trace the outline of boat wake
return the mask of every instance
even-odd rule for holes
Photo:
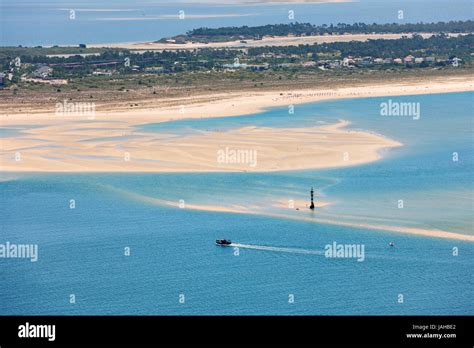
[[[279,252],[290,253],[305,254],[320,255],[324,255],[324,252],[319,250],[315,250],[295,248],[276,247],[268,246],[255,245],[235,243],[233,243],[229,246],[247,249],[251,249],[264,251]]]

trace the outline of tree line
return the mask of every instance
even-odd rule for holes
[[[232,27],[210,28],[204,27],[191,30],[185,34],[177,37],[192,40],[206,39],[210,41],[216,39],[220,41],[224,38],[230,39],[245,38],[253,38],[272,35],[274,36],[301,35],[331,35],[340,34],[395,33],[419,33],[423,32],[444,33],[469,33],[474,32],[474,21],[468,20],[466,21],[455,21],[431,23],[397,23],[375,24],[357,23],[351,24],[341,23],[326,25],[315,25],[308,23],[272,24],[260,26],[248,27],[250,26]]]

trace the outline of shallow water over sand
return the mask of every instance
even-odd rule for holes
[[[416,121],[405,118],[382,118],[379,104],[388,98],[342,100],[296,106],[296,113],[289,118],[285,108],[270,110],[261,114],[234,118],[181,122],[178,127],[239,127],[248,123],[271,127],[306,126],[346,119],[352,122],[352,127],[385,135],[405,145],[384,154],[382,160],[366,165],[335,169],[266,173],[135,174],[3,174],[0,183],[1,243],[38,243],[38,261],[1,258],[0,314],[473,314],[473,278],[474,244],[468,241],[434,238],[377,230],[302,221],[314,217],[354,223],[367,223],[437,229],[473,235],[473,194],[472,93],[389,98],[395,100],[421,102],[421,119]],[[354,258],[332,259],[324,257],[324,247],[332,242],[365,245],[365,260],[359,263]],[[307,201],[311,185],[315,187],[318,200],[332,203],[311,212],[302,206],[299,211],[273,203],[288,200]],[[247,209],[246,214],[193,210],[199,205]],[[216,238],[230,238],[236,245],[226,248],[213,245]],[[69,294],[76,294],[77,304],[70,305]],[[452,161],[452,152],[458,152],[459,161]],[[179,294],[185,294],[186,303],[179,303]],[[404,303],[397,303],[399,293],[404,295]],[[126,247],[130,247],[130,256],[123,256]],[[70,209],[70,199],[75,200],[75,209]],[[289,303],[289,294],[294,295],[295,303]],[[404,200],[403,208],[398,207],[399,200]],[[453,257],[453,247],[460,252]],[[149,197],[156,201],[136,198]],[[396,247],[387,246],[392,240]]]

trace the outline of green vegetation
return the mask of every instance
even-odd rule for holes
[[[454,57],[470,60],[472,51],[474,47],[474,34],[451,37],[441,34],[424,39],[421,35],[415,35],[411,38],[405,38],[394,40],[387,39],[369,40],[365,42],[341,42],[327,43],[316,45],[302,45],[295,47],[288,46],[278,47],[260,47],[250,48],[248,52],[249,56],[257,56],[265,53],[282,54],[295,54],[300,55],[313,54],[313,58],[319,56],[331,54],[341,57],[351,56],[362,57],[370,56],[375,57],[391,58],[404,57],[408,55],[412,55],[418,57],[423,57],[434,56],[447,58]]]
[[[284,36],[293,35],[297,36],[322,35],[351,34],[386,33],[420,33],[424,32],[439,33],[470,33],[474,31],[474,21],[469,20],[467,21],[449,21],[451,22],[401,24],[397,23],[383,24],[367,24],[363,23],[347,24],[342,23],[318,26],[307,23],[297,23],[269,25],[250,27],[246,26],[238,27],[204,28],[200,28],[189,31],[184,35],[181,35],[171,38],[179,42],[183,41],[204,42],[217,42],[261,38],[264,36]],[[160,39],[160,42],[164,42],[168,39]]]
[[[310,61],[315,62],[315,67],[323,65],[331,61],[337,61],[346,57],[361,58],[369,57],[364,64],[358,64],[356,60],[352,66],[361,68],[372,66],[375,58],[403,58],[409,55],[420,58],[431,57],[430,65],[446,65],[450,59],[457,57],[463,62],[471,61],[474,44],[474,35],[461,35],[457,37],[451,37],[441,34],[425,39],[417,34],[411,38],[405,38],[393,40],[382,39],[363,42],[340,42],[308,45],[290,46],[257,47],[246,50],[234,49],[214,49],[208,48],[196,50],[160,51],[149,51],[142,53],[136,53],[132,51],[111,49],[103,51],[99,56],[91,56],[49,57],[45,55],[29,55],[29,48],[16,49],[15,53],[19,54],[21,61],[23,73],[30,73],[34,70],[34,66],[47,65],[53,69],[52,78],[79,78],[91,74],[97,70],[105,70],[117,74],[137,74],[141,73],[160,74],[178,73],[186,71],[207,71],[234,67],[234,63],[238,58],[239,64],[246,64],[256,66],[266,64],[268,69],[278,69],[285,65],[300,65]],[[16,57],[7,49],[0,48],[0,70],[7,70]]]
[[[137,52],[124,49],[93,49],[74,47],[56,47],[46,48],[10,47],[0,48],[0,69],[4,89],[20,95],[24,90],[62,95],[74,92],[80,94],[83,98],[114,97],[118,94],[139,90],[146,95],[160,95],[163,91],[160,86],[169,86],[168,95],[174,90],[180,93],[197,86],[202,90],[221,88],[270,88],[276,86],[306,83],[310,84],[312,79],[326,79],[334,78],[348,81],[352,79],[371,77],[375,75],[386,78],[401,76],[422,76],[437,70],[446,74],[461,70],[465,72],[472,70],[473,62],[474,34],[465,34],[454,36],[435,34],[428,38],[416,35],[391,40],[381,39],[364,41],[338,42],[293,46],[268,46],[245,48],[205,48],[190,50],[174,50]],[[465,29],[472,25],[471,21],[462,22],[438,23],[432,28]],[[357,28],[374,27],[358,24],[350,27]],[[408,25],[401,25],[404,32]],[[423,23],[422,32],[427,29]],[[285,29],[292,26],[282,25]],[[388,28],[392,25],[380,25]]]

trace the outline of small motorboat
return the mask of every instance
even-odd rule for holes
[[[227,239],[219,239],[215,241],[216,245],[225,246],[229,246],[231,245],[231,241]]]
[[[394,242],[390,242],[389,245],[390,247],[394,247],[395,245],[395,243]]]

